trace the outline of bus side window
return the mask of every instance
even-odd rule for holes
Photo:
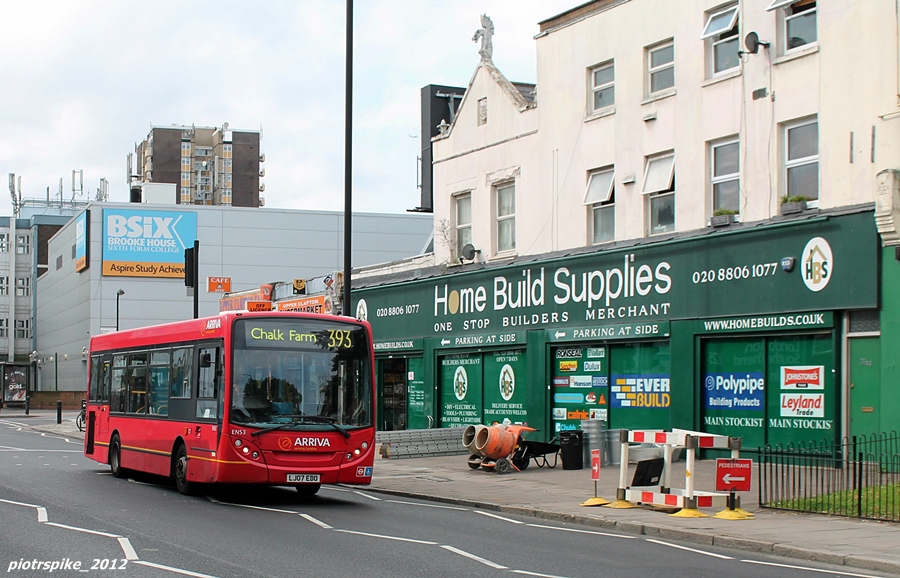
[[[166,350],[150,352],[150,413],[156,415],[168,415],[168,408],[170,377],[171,350]]]
[[[127,393],[127,383],[125,370],[126,362],[124,354],[118,354],[113,356],[112,361],[111,382],[110,411],[115,412],[125,412]]]
[[[90,374],[89,400],[92,401],[100,401],[101,366],[101,358],[98,356],[91,358]]]
[[[191,372],[193,352],[193,347],[177,348],[173,352],[173,366],[170,387],[170,397],[187,398],[191,397]]]
[[[216,398],[221,389],[222,371],[221,347],[201,347],[199,351],[198,392],[198,398],[196,410],[196,418],[217,418],[217,405]]]
[[[102,358],[102,360],[100,364],[101,370],[99,378],[100,386],[99,400],[103,403],[108,404],[110,400],[111,366],[111,356],[107,355]]]

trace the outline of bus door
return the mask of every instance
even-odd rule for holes
[[[109,421],[111,378],[111,355],[104,355],[99,358],[98,367],[98,380],[99,394],[97,398],[99,403],[95,420],[97,429],[100,434],[102,439],[107,439],[109,432]]]
[[[216,473],[216,453],[220,431],[221,421],[219,397],[223,395],[223,343],[218,343],[200,344],[197,350],[196,365],[197,369],[196,410],[194,430],[188,440],[189,455],[193,461],[189,468],[189,474],[192,480],[205,483],[215,481]]]

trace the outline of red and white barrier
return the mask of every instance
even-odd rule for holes
[[[694,469],[697,449],[731,449],[733,459],[737,459],[740,447],[740,438],[678,429],[674,429],[670,432],[650,430],[623,430],[620,440],[620,469],[616,500],[606,507],[621,508],[635,507],[637,503],[655,504],[683,508],[677,515],[683,516],[706,517],[696,509],[702,507],[728,507],[728,494],[716,492],[701,492],[694,489]],[[664,459],[663,482],[658,491],[630,488],[627,484],[629,443],[652,443],[662,445],[664,450]],[[671,464],[675,448],[684,448],[686,452],[685,486],[684,490],[671,488]]]

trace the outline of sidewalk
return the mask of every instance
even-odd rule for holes
[[[466,463],[467,455],[443,457],[392,459],[376,458],[372,490],[396,495],[488,509],[496,511],[607,528],[666,539],[680,540],[846,566],[857,570],[871,570],[900,575],[900,525],[820,515],[788,513],[759,508],[755,473],[752,492],[740,494],[743,508],[755,514],[751,520],[725,520],[713,518],[680,518],[647,508],[613,509],[602,507],[580,507],[581,503],[595,495],[590,467],[580,470],[563,470],[561,463],[554,469],[537,467],[534,462],[524,471],[502,475],[482,470],[471,470]],[[26,423],[33,420],[35,430],[72,437],[83,437],[74,424],[75,412],[65,412],[62,424],[55,424],[55,412],[39,410],[26,417],[22,410],[3,408],[0,419]],[[715,484],[715,461],[708,460],[695,463],[695,490],[713,491]],[[616,467],[602,468],[597,495],[610,500],[615,500],[620,470]],[[672,488],[684,488],[685,465],[684,461],[673,464],[671,478]],[[630,483],[634,468],[631,464],[627,479]],[[702,509],[703,513],[714,514],[716,509]]]

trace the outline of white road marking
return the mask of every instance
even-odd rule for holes
[[[582,533],[607,537],[610,537],[626,539],[639,539],[639,537],[635,536],[622,535],[604,532],[596,531],[583,530],[571,528],[566,528],[535,524],[527,524],[527,526],[539,528],[578,533]]]
[[[496,563],[467,552],[448,545],[443,545],[440,547],[452,552],[499,570],[508,570],[508,567]]]
[[[728,556],[714,553],[692,548],[648,538],[647,537],[646,541],[675,548],[692,552],[717,558],[729,560],[733,560],[735,558]]]
[[[264,507],[242,504],[223,502],[217,500],[214,502],[222,505],[252,509],[280,513],[294,514],[298,514],[298,512],[294,511],[272,508]]]
[[[216,578],[216,577],[209,575],[190,571],[173,567],[138,560],[133,563],[140,565],[176,573],[197,578]]]
[[[117,539],[124,553],[127,560],[132,561],[140,559],[137,554],[127,538],[123,537],[118,537]]]
[[[333,527],[313,517],[308,514],[300,513],[299,515],[305,519],[317,525],[322,528],[327,529],[333,529]]]
[[[89,534],[115,538],[120,538],[121,536],[117,534],[113,534],[105,532],[93,530],[60,524],[59,523],[47,522],[46,525],[57,527]]]
[[[519,521],[508,518],[487,512],[476,510],[474,510],[475,513],[481,515],[493,518],[507,522],[515,524],[523,524],[524,522]]]
[[[434,504],[420,503],[397,500],[384,500],[387,502],[401,504],[441,509],[445,509],[463,511],[467,511],[468,508],[452,506]]]
[[[46,453],[50,452],[61,453],[71,453],[71,450],[67,449],[31,449],[10,447],[4,446],[0,446],[0,452],[37,452]],[[45,456],[40,455],[39,458],[43,457]]]
[[[567,578],[561,576],[538,573],[520,570],[511,570],[511,573],[521,574],[523,575],[534,576],[544,578]]]
[[[14,505],[29,507],[35,508],[39,508],[40,506],[35,505],[31,504],[13,501],[4,499],[0,499],[0,502],[6,503]]]
[[[785,564],[752,560],[740,560],[743,562],[754,564],[801,570],[846,576],[850,576],[860,578],[880,578],[873,575],[853,573],[845,571],[835,571]]]
[[[405,542],[429,545],[437,545],[437,542],[419,540],[407,538],[383,535],[363,532],[341,529],[335,529],[336,532],[339,532],[357,535],[372,537]]]
[[[374,501],[380,501],[383,499],[373,496],[369,495],[363,492],[357,491],[353,491],[353,494],[354,493],[367,498]]]
[[[37,509],[38,518],[38,522],[43,523],[48,522],[48,516],[46,508],[38,506]]]

